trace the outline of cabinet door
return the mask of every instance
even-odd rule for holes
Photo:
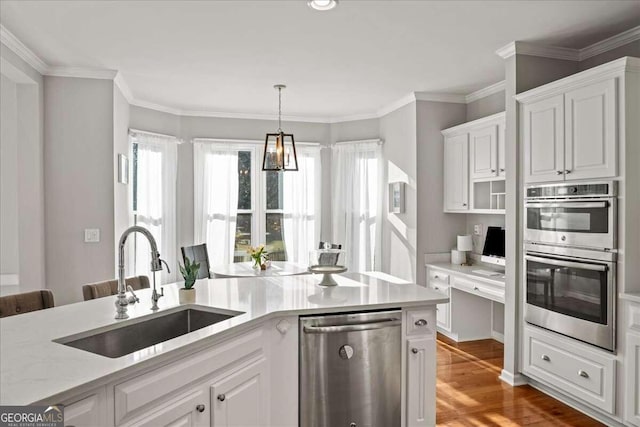
[[[127,423],[126,426],[147,427],[185,427],[208,426],[209,422],[210,412],[208,406],[208,390],[206,386],[200,386],[200,387],[190,390],[167,402],[159,405]]]
[[[524,105],[522,109],[524,152],[524,177],[526,183],[564,180],[564,109],[563,105],[564,99],[563,94],[554,97]]]
[[[438,304],[436,309],[437,311],[437,326],[446,331],[450,331],[450,314],[449,303],[444,304]]]
[[[266,426],[268,422],[267,404],[268,394],[266,386],[266,360],[262,359],[223,378],[211,386],[212,427],[223,427]]]
[[[406,413],[407,426],[411,427],[434,426],[436,419],[436,359],[435,338],[431,335],[430,337],[418,338],[407,340],[407,368],[406,372],[407,396],[406,400],[407,404]]]
[[[468,135],[466,134],[445,139],[444,148],[444,191],[445,211],[464,211],[468,210],[468,189],[469,185],[468,178]]]
[[[590,85],[565,93],[565,173],[567,179],[586,179],[616,176],[617,162],[617,149],[616,90],[616,80],[612,79]]]
[[[87,427],[106,426],[108,423],[106,419],[106,395],[103,391],[88,396],[78,401],[64,406],[64,423],[65,427]]]
[[[626,389],[624,406],[626,410],[625,419],[627,422],[640,427],[640,335],[633,333],[627,333],[627,347],[625,361],[625,367]]]
[[[471,161],[471,175],[472,179],[483,178],[488,178],[497,176],[498,142],[498,125],[492,125],[479,129],[475,130],[470,133]]]
[[[498,128],[498,176],[502,177],[506,177],[506,159],[505,155],[506,139],[506,127],[504,124],[500,124]]]

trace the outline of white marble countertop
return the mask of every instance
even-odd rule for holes
[[[201,348],[270,318],[285,315],[297,315],[417,306],[443,303],[449,300],[440,293],[384,275],[348,273],[334,277],[340,286],[333,288],[317,287],[320,277],[311,275],[232,279],[203,279],[196,283],[196,305],[243,312],[237,316],[193,332],[119,358],[109,358],[53,342],[53,340],[100,328],[116,327],[123,322],[137,321],[144,316],[154,315],[150,310],[150,289],[136,291],[141,303],[128,306],[129,320],[115,321],[115,297],[108,297],[0,319],[0,405],[24,405],[40,401],[86,385],[102,383],[121,375],[123,370],[134,369],[173,357],[186,349]],[[159,315],[178,306],[178,284],[164,285],[164,297],[159,300]]]
[[[210,268],[210,272],[214,278],[229,278],[252,277],[286,276],[304,274],[309,274],[308,268],[291,262],[271,261],[271,267],[265,270],[256,270],[252,268],[253,262],[232,263],[221,265],[217,265]]]
[[[472,277],[472,278],[482,280],[495,285],[503,287],[505,286],[505,279],[504,270],[487,264],[475,264],[470,266],[466,266],[444,262],[440,263],[436,262],[437,263],[427,263],[426,266],[446,270],[454,273],[463,274]],[[473,270],[483,270],[494,271],[501,274],[494,276],[489,276],[476,273]]]

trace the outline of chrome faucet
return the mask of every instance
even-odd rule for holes
[[[126,241],[129,235],[134,232],[138,232],[144,235],[149,242],[151,249],[151,270],[153,274],[152,310],[158,310],[157,302],[164,294],[162,288],[162,293],[158,294],[156,290],[155,277],[155,271],[162,271],[162,262],[167,266],[167,271],[170,272],[168,266],[164,260],[160,259],[160,255],[157,249],[157,245],[155,240],[151,233],[145,228],[138,226],[132,226],[123,232],[119,242],[119,255],[118,278],[118,295],[115,303],[117,310],[115,319],[126,319],[129,317],[127,313],[128,299],[126,295],[125,270],[125,259],[124,250]]]

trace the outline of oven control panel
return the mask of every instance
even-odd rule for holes
[[[597,183],[554,184],[550,185],[533,186],[526,188],[526,198],[554,198],[577,197],[602,197],[615,196],[615,182],[599,182]]]

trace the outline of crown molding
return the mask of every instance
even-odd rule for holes
[[[506,112],[503,111],[468,122],[466,122],[456,126],[442,130],[441,133],[446,136],[455,136],[456,134],[465,133],[470,129],[481,125],[493,123],[499,123],[504,125],[506,118]]]
[[[442,93],[420,92],[414,92],[414,96],[416,101],[429,101],[433,102],[454,103],[459,103],[466,104],[465,95],[457,94]]]
[[[532,43],[518,41],[514,41],[498,49],[495,53],[502,58],[506,59],[516,54],[542,57],[565,60],[579,61],[579,50],[575,49],[561,47],[540,45]]]
[[[118,72],[114,79],[114,83],[120,90],[126,101],[130,104],[133,102],[134,98],[132,93],[122,74],[123,73]]]
[[[56,66],[49,66],[43,74],[47,76],[81,78],[97,79],[114,80],[118,74],[117,70],[76,67]]]
[[[579,53],[579,60],[581,61],[597,55],[614,49],[640,39],[640,26],[637,26],[626,31],[601,41],[595,43],[580,50]]]
[[[506,80],[501,81],[471,93],[465,96],[465,101],[467,104],[483,98],[493,94],[498,93],[505,90],[506,84]]]
[[[0,42],[8,48],[42,75],[49,66],[42,60],[31,50],[25,45],[12,33],[2,25],[0,23]]]

